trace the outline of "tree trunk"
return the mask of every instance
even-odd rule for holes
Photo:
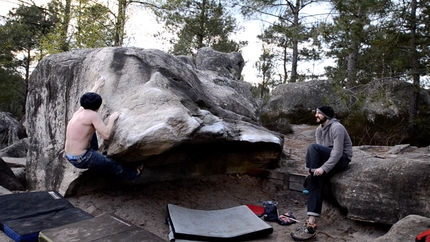
[[[206,4],[207,6],[206,0],[203,0],[201,4],[200,21],[199,26],[200,24],[200,29],[197,35],[198,40],[197,45],[197,49],[203,48],[204,47],[203,40],[204,42],[205,30],[205,26],[206,10]]]
[[[27,56],[25,62],[25,78],[24,83],[25,81],[25,86],[24,99],[22,105],[22,110],[25,115],[26,108],[26,104],[28,91],[30,73],[31,57],[31,50],[29,49],[27,49]]]
[[[287,47],[286,44],[283,48],[283,68],[284,74],[283,78],[282,80],[284,85],[287,81],[288,75],[288,71],[286,66],[288,61],[287,60]]]
[[[349,52],[347,68],[347,80],[349,86],[353,86],[355,84],[357,71],[358,56],[360,43],[360,31],[362,31],[363,27],[362,20],[363,14],[363,10],[361,5],[360,5],[355,16],[354,22],[355,28],[350,28],[351,34],[351,44],[349,47]]]
[[[290,82],[294,83],[295,82],[297,81],[298,77],[297,69],[298,63],[298,40],[299,18],[300,0],[296,0],[296,3],[294,9],[293,8],[294,20],[293,27],[295,31],[295,34],[293,34],[293,39],[292,41],[293,45],[292,62],[291,77]]]
[[[266,81],[265,75],[267,74],[263,73],[263,80],[261,86],[260,94],[260,98],[263,98],[264,96],[264,91],[266,87],[267,86]]]
[[[416,35],[416,18],[417,2],[416,0],[412,0],[411,3],[410,33],[411,33],[410,39],[411,57],[411,74],[413,78],[413,84],[415,88],[413,99],[413,104],[410,111],[410,115],[409,122],[411,130],[414,134],[415,130],[415,119],[417,115],[418,106],[420,90],[420,86],[419,63],[417,50]]]
[[[127,0],[118,0],[118,4],[117,17],[115,27],[115,33],[114,42],[114,46],[122,46],[124,37],[124,35],[125,29],[124,31],[125,26],[126,12],[127,4]]]
[[[352,39],[352,43],[350,47],[350,52],[348,58],[347,70],[348,76],[348,84],[351,85],[356,81],[356,71],[358,55],[358,48],[357,41],[353,40]]]
[[[60,42],[61,48],[61,50],[64,52],[69,51],[69,44],[67,39],[68,29],[71,17],[70,15],[71,13],[71,1],[73,0],[66,0],[66,2],[64,12],[64,17],[62,25],[61,34],[60,32],[61,40],[61,44]]]

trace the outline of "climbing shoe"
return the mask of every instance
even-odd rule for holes
[[[316,237],[316,224],[310,224],[307,220],[306,222],[303,226],[299,226],[294,232],[291,232],[291,237],[296,241],[301,241],[308,240]]]

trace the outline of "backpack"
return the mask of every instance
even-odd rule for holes
[[[277,202],[270,201],[266,201],[264,202],[263,203],[264,211],[264,215],[263,216],[265,221],[276,222],[278,221],[279,214],[278,216]]]

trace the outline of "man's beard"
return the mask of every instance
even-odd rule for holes
[[[321,118],[322,119],[317,118],[317,122],[318,124],[322,124],[326,122],[327,118],[325,117]]]

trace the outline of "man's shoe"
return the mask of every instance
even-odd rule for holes
[[[294,232],[291,232],[291,237],[296,241],[301,241],[308,240],[316,237],[316,224],[310,224],[307,220],[306,222],[303,226],[299,226]]]
[[[312,223],[309,223],[308,219],[305,224],[306,228],[309,232],[310,233],[316,234],[314,233],[316,233],[316,229],[317,229],[316,223],[310,224]]]

